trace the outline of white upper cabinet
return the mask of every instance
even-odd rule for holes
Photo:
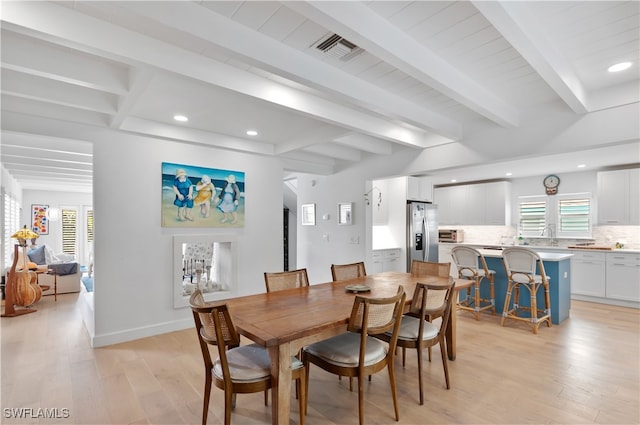
[[[640,169],[631,169],[599,172],[597,176],[598,196],[597,200],[598,204],[598,223],[602,225],[640,225]]]
[[[407,200],[411,200],[427,202],[433,202],[433,185],[429,179],[425,178],[408,176],[407,179]]]
[[[444,225],[510,225],[510,183],[505,181],[441,187],[434,189],[434,203],[438,205],[439,213],[439,224]]]

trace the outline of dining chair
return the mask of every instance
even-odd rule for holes
[[[399,421],[399,414],[393,356],[399,331],[403,308],[406,297],[403,286],[399,286],[396,295],[388,298],[373,298],[356,295],[354,301],[346,332],[337,336],[310,345],[304,348],[302,358],[305,369],[309,372],[309,364],[312,363],[328,372],[341,376],[358,377],[358,399],[359,421],[360,425],[364,424],[364,394],[363,383],[365,376],[379,372],[386,367],[389,374],[391,390],[394,405],[395,421]],[[391,335],[387,344],[374,337],[389,331]]]
[[[451,264],[450,262],[427,262],[413,259],[412,262],[410,271],[411,275],[416,277],[431,276],[447,277],[450,276]],[[435,312],[431,315],[429,315],[428,320],[432,321],[439,317]],[[429,345],[428,350],[428,358],[431,362],[431,348]],[[403,360],[405,356],[405,350],[403,350]]]
[[[405,354],[408,347],[417,349],[419,392],[419,404],[424,405],[423,386],[423,366],[422,353],[424,348],[430,348],[439,343],[441,354],[446,384],[446,388],[450,389],[445,339],[447,327],[449,323],[449,313],[453,305],[454,282],[451,276],[447,285],[438,284],[417,283],[414,292],[409,311],[402,316],[399,331],[397,337],[397,346],[402,348],[402,364],[404,368],[406,358]],[[379,339],[389,342],[394,336],[392,332],[388,331],[375,336]],[[431,316],[443,318],[437,325],[429,320]]]
[[[457,246],[452,249],[451,254],[457,269],[458,276],[463,279],[474,280],[473,287],[468,287],[466,291],[466,297],[463,301],[458,300],[457,305],[458,309],[474,312],[476,320],[480,320],[480,312],[487,310],[491,311],[494,316],[496,314],[495,303],[495,290],[494,281],[495,271],[488,268],[485,258],[478,250],[468,246]],[[481,298],[481,283],[487,282],[489,298]],[[470,292],[473,291],[473,296]]]
[[[225,425],[231,425],[231,412],[235,407],[236,394],[261,392],[265,391],[265,405],[268,404],[268,390],[272,387],[271,368],[271,363],[268,351],[258,344],[240,345],[240,337],[232,321],[228,308],[226,304],[206,304],[200,290],[196,290],[191,296],[189,301],[194,319],[200,347],[203,355],[205,367],[205,382],[202,421],[202,425],[206,425],[212,382],[219,388],[224,390],[225,402]],[[291,365],[292,373],[292,379],[296,379],[296,387],[300,394],[299,400],[300,424],[304,425],[306,410],[306,370],[300,360],[293,356]],[[217,345],[218,357],[213,361],[209,349],[209,345]]]
[[[338,281],[354,279],[360,277],[366,276],[365,266],[364,262],[358,262],[356,263],[346,264],[340,265],[332,264],[331,267],[332,278],[334,282]]]
[[[412,276],[420,277],[421,276],[433,276],[446,277],[450,275],[450,268],[451,266],[449,262],[428,262],[416,260],[412,260],[411,268],[410,272]]]
[[[540,324],[546,322],[548,327],[552,327],[551,314],[551,307],[549,289],[549,278],[546,274],[542,260],[536,252],[530,249],[522,247],[509,247],[502,250],[503,263],[508,281],[507,292],[501,322],[503,327],[507,318],[530,323],[533,333],[537,334]],[[530,307],[519,305],[520,287],[524,287],[529,292]],[[537,293],[541,287],[544,291],[544,310],[537,307]],[[530,312],[525,316],[521,316],[521,312]]]
[[[296,270],[281,272],[265,272],[264,275],[265,283],[267,292],[277,291],[287,289],[309,286],[309,282],[306,268]]]

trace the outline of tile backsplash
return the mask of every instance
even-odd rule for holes
[[[567,239],[561,238],[557,239],[558,246],[566,246],[573,245],[577,243],[592,242],[596,245],[601,245],[612,246],[619,242],[624,244],[624,248],[633,249],[640,249],[640,226],[594,226],[592,230],[593,239]],[[459,226],[455,228],[464,230],[464,242],[472,244],[503,245],[511,244],[517,236],[517,231],[515,226]],[[532,246],[539,245],[549,245],[549,238],[532,238],[525,241]],[[451,226],[443,226],[443,228],[451,228]]]

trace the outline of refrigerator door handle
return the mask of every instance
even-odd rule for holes
[[[422,255],[423,257],[422,262],[426,262],[429,257],[430,236],[429,233],[428,224],[426,220],[426,217],[423,217],[422,221],[422,225],[423,235],[425,235],[426,242],[425,240],[423,243],[423,251]]]

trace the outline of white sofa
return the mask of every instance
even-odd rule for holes
[[[38,277],[38,283],[42,286],[49,286],[49,290],[43,291],[43,295],[54,295],[54,284],[57,280],[57,294],[67,293],[80,292],[81,288],[81,281],[82,273],[80,265],[73,261],[73,257],[66,254],[54,254],[51,249],[45,245],[41,245],[34,251],[32,246],[27,248],[29,260],[37,265]],[[55,275],[47,272],[53,268],[73,268],[72,264],[75,264],[75,272],[67,274],[59,274]],[[22,249],[18,249],[18,261],[16,267],[18,269],[22,267],[24,262]]]

